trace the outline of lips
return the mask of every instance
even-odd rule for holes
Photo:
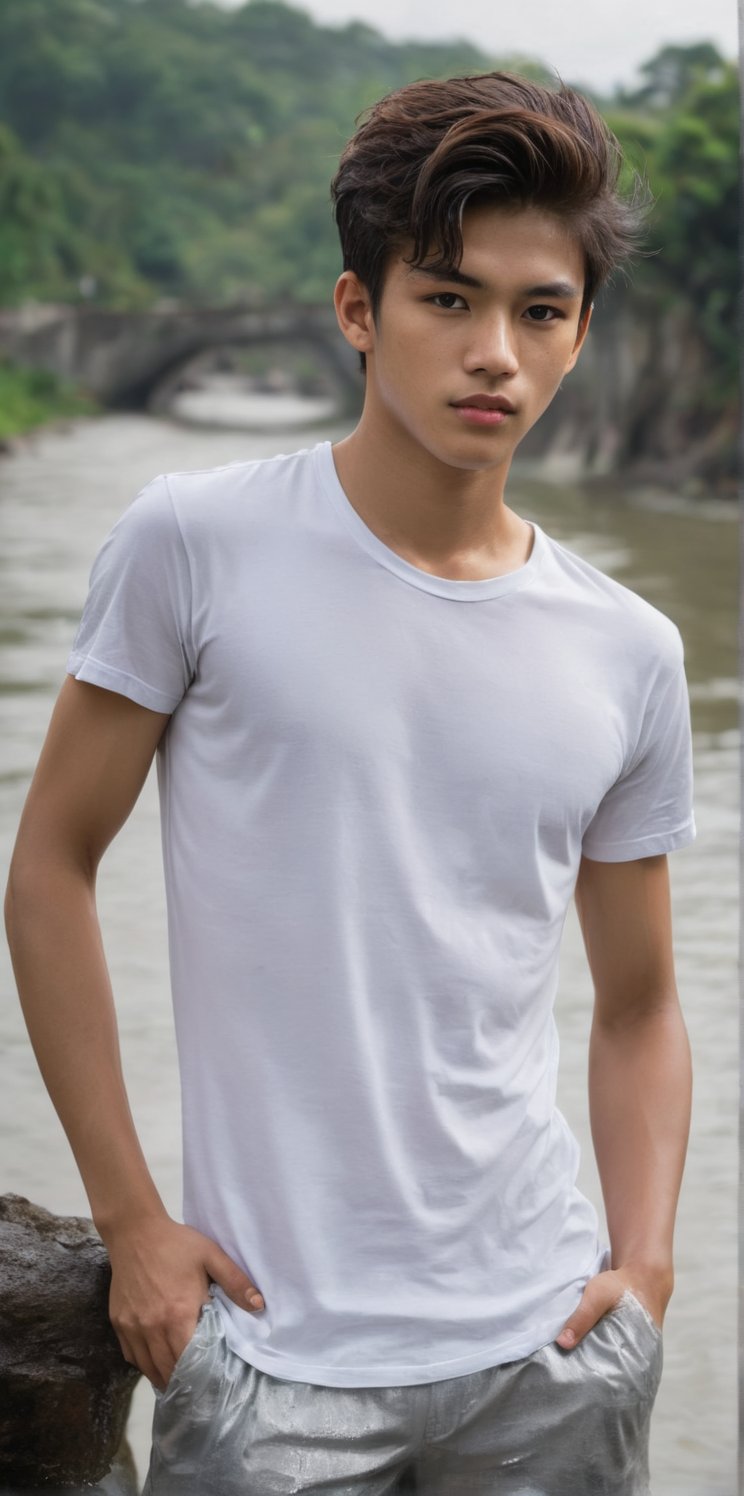
[[[503,411],[509,413],[515,413],[515,406],[503,395],[492,396],[484,394],[474,394],[451,403],[458,408],[474,408],[486,411]]]

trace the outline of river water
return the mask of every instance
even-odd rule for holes
[[[736,1488],[736,1239],[738,1040],[737,1009],[737,517],[732,507],[704,500],[695,505],[659,495],[629,496],[552,485],[516,468],[509,493],[513,508],[665,610],[679,625],[686,643],[696,751],[698,841],[671,858],[678,978],[693,1045],[696,1081],[692,1137],[680,1209],[677,1243],[677,1286],[665,1327],[665,1372],[655,1411],[652,1451],[654,1496],[732,1496]],[[286,407],[256,432],[199,428],[141,416],[112,416],[44,433],[2,465],[0,473],[0,630],[3,730],[0,739],[0,860],[5,864],[84,596],[92,556],[116,517],[148,478],[164,470],[198,468],[286,452],[346,433],[342,427],[300,428],[297,407]],[[179,1213],[180,1129],[177,1073],[169,999],[156,793],[151,778],[130,820],[105,859],[100,881],[100,910],[119,1011],[124,1062],[135,1116],[158,1187],[173,1214]],[[0,1122],[4,1150],[0,1192],[15,1191],[61,1213],[88,1214],[87,1203],[69,1149],[37,1073],[17,1005],[5,950],[0,958]],[[566,925],[559,1004],[562,1051],[561,1104],[583,1145],[583,1186],[602,1209],[588,1131],[585,1072],[591,989],[574,914]],[[146,1465],[152,1393],[142,1382],[136,1393],[129,1433],[141,1471]]]

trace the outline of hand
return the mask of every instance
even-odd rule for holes
[[[594,1276],[587,1284],[579,1304],[556,1338],[556,1343],[567,1351],[576,1347],[603,1315],[616,1307],[625,1291],[629,1289],[648,1311],[658,1328],[662,1328],[664,1315],[671,1295],[673,1281],[671,1273],[635,1266],[629,1263],[615,1270],[608,1270]]]
[[[236,1305],[249,1312],[266,1307],[257,1287],[215,1242],[192,1228],[178,1224],[165,1214],[135,1223],[105,1239],[113,1272],[108,1311],[125,1359],[139,1369],[158,1390],[164,1390],[178,1358],[194,1332],[201,1306],[208,1300],[210,1281],[216,1282]]]

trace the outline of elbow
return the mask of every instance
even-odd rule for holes
[[[42,904],[41,891],[42,880],[39,869],[17,849],[10,865],[4,900],[4,917],[7,939],[12,955],[19,944],[23,930],[36,916],[36,912]]]
[[[634,1030],[645,1025],[668,1022],[679,1022],[682,1018],[681,1006],[676,981],[672,978],[645,986],[638,985],[629,993],[627,989],[620,993],[609,994],[596,991],[593,1023],[595,1029],[608,1033]]]
[[[10,864],[4,900],[4,922],[9,947],[12,957],[29,938],[34,939],[42,925],[47,923],[53,911],[65,908],[73,888],[94,897],[95,885],[95,865],[87,859],[75,856],[60,848],[28,846],[20,836]]]
[[[11,862],[5,891],[4,906],[4,916],[5,928],[9,944],[12,950],[14,939],[21,917],[21,909],[27,897],[26,879],[21,870],[16,853]]]

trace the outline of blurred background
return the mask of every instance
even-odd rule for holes
[[[419,0],[317,0],[301,9],[271,0],[220,4],[181,0],[2,0],[0,7],[0,854],[5,865],[84,597],[90,563],[107,530],[141,486],[158,472],[221,465],[339,439],[351,429],[361,405],[362,381],[335,324],[330,295],[341,264],[327,186],[357,116],[381,95],[410,80],[507,68],[549,81],[558,73],[593,97],[624,146],[627,183],[637,170],[656,197],[643,258],[600,297],[583,359],[514,464],[510,505],[670,614],[685,639],[695,741],[699,840],[671,859],[680,986],[696,1059],[696,1093],[689,1161],[680,1208],[677,1287],[665,1328],[666,1365],[653,1431],[653,1496],[731,1496],[736,1487],[737,772],[737,200],[739,110],[736,5],[710,0],[703,10],[652,0],[600,8],[592,0],[524,1],[509,10],[472,0],[456,9]],[[174,1215],[180,1210],[180,1118],[168,979],[156,793],[152,782],[103,866],[100,899],[133,1109],[159,1188]],[[0,1186],[62,1213],[88,1213],[86,1196],[30,1053],[5,952],[0,958]],[[558,1017],[562,1038],[561,1105],[583,1144],[583,1185],[601,1210],[586,1111],[586,1048],[592,996],[574,916],[567,926]],[[139,1385],[129,1431],[141,1473],[146,1469],[151,1392]]]

